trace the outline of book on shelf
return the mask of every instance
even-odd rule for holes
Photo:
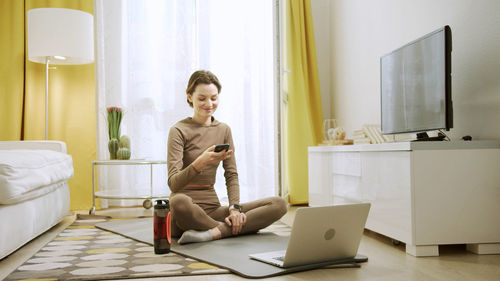
[[[358,139],[354,139],[353,142],[355,144],[370,144],[371,142],[369,138],[360,138]]]
[[[351,139],[345,139],[341,140],[325,140],[321,143],[318,145],[323,146],[340,145],[351,145],[353,144],[353,140]]]
[[[363,134],[354,134],[352,137],[352,139],[362,139],[367,138],[367,134],[366,136],[363,132]]]
[[[365,136],[365,134],[363,130],[356,130],[353,132],[353,136]]]
[[[379,125],[364,125],[363,127],[363,131],[368,137],[371,141],[371,143],[375,144],[382,143],[386,142],[386,140],[381,133]]]

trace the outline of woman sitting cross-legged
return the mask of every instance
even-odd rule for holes
[[[167,157],[168,173],[168,184],[171,190],[170,203],[172,218],[172,237],[180,237],[179,244],[214,240],[249,233],[254,233],[280,219],[287,212],[287,204],[281,197],[271,197],[241,204],[239,200],[239,186],[232,135],[229,126],[216,120],[212,115],[218,107],[221,87],[217,77],[209,71],[200,70],[193,73],[189,80],[186,92],[188,104],[194,109],[193,117],[186,118],[176,123],[170,130],[168,140],[168,153]],[[222,161],[226,182],[229,206],[221,206],[214,188],[217,168]],[[214,152],[216,144],[229,144],[229,149],[218,152]]]

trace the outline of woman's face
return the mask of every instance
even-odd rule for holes
[[[213,84],[198,84],[192,94],[187,94],[188,100],[193,104],[194,114],[195,117],[206,118],[211,117],[217,108],[219,100],[218,97],[218,91],[217,87]]]

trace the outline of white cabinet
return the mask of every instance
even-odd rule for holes
[[[309,147],[309,206],[315,206],[337,204],[348,202],[371,202],[372,206],[366,224],[366,228],[405,243],[407,252],[416,256],[439,256],[438,244],[466,244],[469,250],[480,254],[500,253],[500,141],[461,141],[459,142],[412,142],[341,146],[325,146]]]

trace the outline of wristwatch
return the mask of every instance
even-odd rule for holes
[[[233,210],[233,209],[237,210],[241,213],[242,212],[242,208],[241,206],[237,204],[234,204],[229,207],[229,211]]]

